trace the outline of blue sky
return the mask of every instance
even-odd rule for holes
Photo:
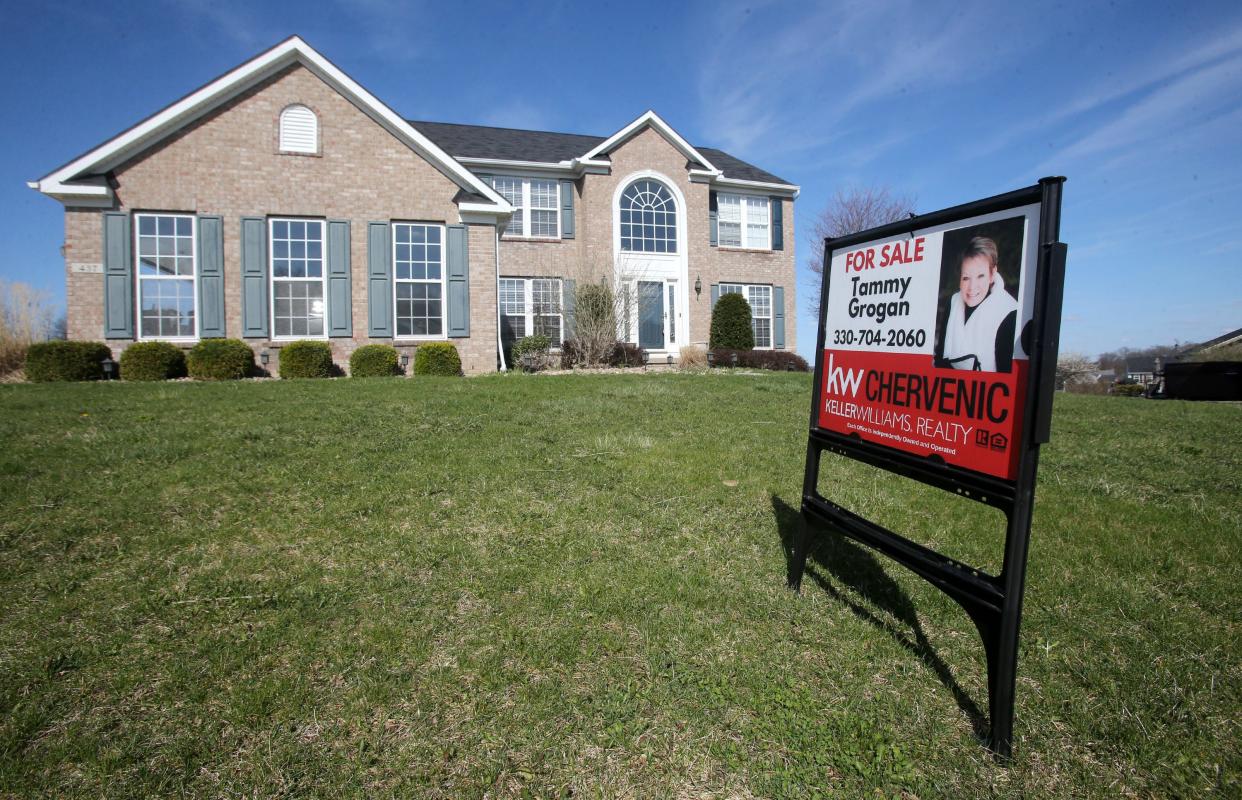
[[[608,135],[651,107],[695,144],[719,147],[798,184],[799,351],[811,356],[816,325],[805,309],[809,221],[842,185],[883,185],[914,196],[921,213],[1031,184],[1046,174],[1066,174],[1062,237],[1070,246],[1062,349],[1087,352],[1209,338],[1242,326],[1242,7],[1235,3],[745,3],[433,3],[368,0],[283,5],[227,0],[167,0],[163,2],[0,2],[0,63],[5,75],[0,117],[0,278],[34,283],[64,303],[62,207],[24,185],[292,33],[297,33],[396,110],[412,118]]]

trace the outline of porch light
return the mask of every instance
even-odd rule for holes
[[[265,367],[268,365],[270,357],[269,351],[266,349],[261,350],[259,355],[260,359],[260,363]]]
[[[102,368],[105,380],[113,380],[116,363],[110,356],[105,358],[100,362]]]
[[[701,276],[696,276],[696,280],[694,284],[694,289],[696,294],[696,298],[701,295],[702,287]]]

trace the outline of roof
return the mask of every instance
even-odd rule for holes
[[[606,141],[608,137],[577,134],[425,121],[408,120],[409,124],[419,131],[454,158],[475,158],[553,163],[579,158]],[[702,147],[695,147],[729,178],[769,183],[792,184],[787,181],[718,149]]]

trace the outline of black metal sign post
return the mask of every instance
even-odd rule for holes
[[[982,638],[987,660],[990,723],[989,748],[1004,758],[1012,751],[1015,684],[1020,621],[1040,443],[1049,441],[1054,372],[1057,358],[1067,245],[1058,241],[1063,178],[1045,178],[1035,186],[902,221],[839,239],[826,240],[813,397],[802,500],[803,531],[795,551],[794,583],[799,588],[813,534],[820,525],[890,556],[949,595],[966,611]],[[1025,295],[1033,305],[1022,338],[1029,361],[1022,408],[1016,466],[1003,477],[945,462],[943,458],[902,451],[870,437],[827,430],[821,423],[824,410],[826,334],[833,256],[868,243],[1009,210],[1040,204],[1033,294]],[[1001,510],[1007,518],[1004,558],[1000,575],[993,576],[934,551],[847,510],[818,493],[820,458],[825,451],[875,466]]]

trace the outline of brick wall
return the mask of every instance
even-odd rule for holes
[[[353,339],[331,339],[336,360],[344,366],[354,347],[373,341],[367,337],[367,222],[397,220],[457,223],[457,185],[303,66],[293,66],[254,88],[113,172],[119,210],[175,211],[220,215],[224,218],[226,335],[241,338],[240,219],[244,216],[288,215],[350,220],[351,224],[352,308]],[[468,373],[495,370],[495,255],[493,226],[471,226],[469,233],[472,323],[469,339],[454,339]],[[100,339],[103,326],[102,275],[67,273],[69,336],[84,339]],[[277,120],[282,109],[296,102],[315,110],[320,124],[320,155],[296,155],[277,152]],[[66,209],[66,263],[102,261],[102,211],[90,209]],[[251,339],[255,348],[278,346]]]

